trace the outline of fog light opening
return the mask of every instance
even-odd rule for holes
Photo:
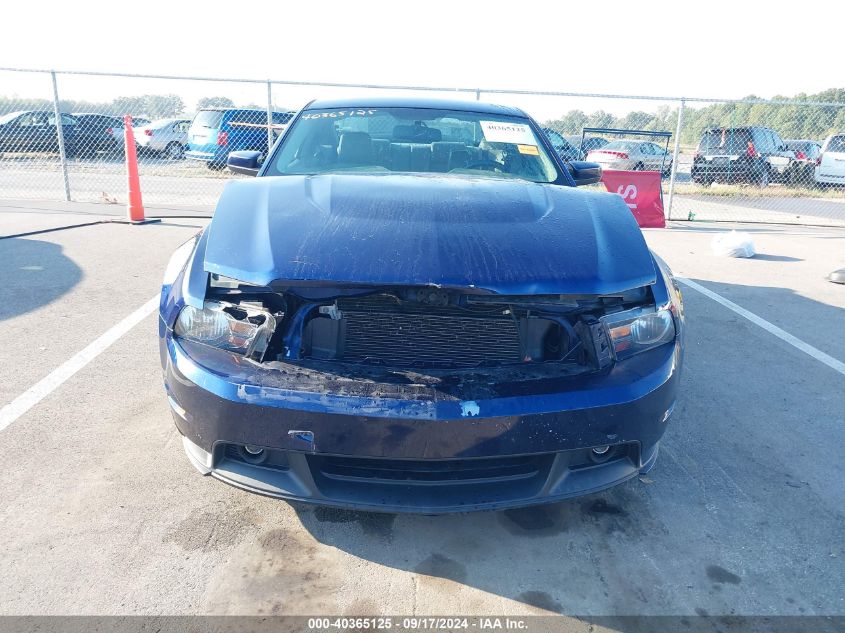
[[[594,447],[589,452],[590,460],[594,463],[602,463],[607,461],[617,453],[615,446],[607,445],[602,446]]]
[[[243,445],[239,447],[241,456],[246,462],[254,464],[262,463],[267,458],[267,451],[263,448],[251,445]]]

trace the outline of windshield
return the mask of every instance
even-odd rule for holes
[[[560,135],[552,129],[544,128],[544,131],[547,135],[553,146],[557,149],[574,149],[571,143],[565,138]]]
[[[750,129],[732,129],[728,128],[724,129],[711,130],[705,133],[701,140],[699,147],[699,151],[704,154],[741,154],[746,152],[751,141]]]
[[[640,143],[636,142],[628,141],[612,141],[602,146],[601,150],[623,150],[627,151],[634,152],[638,151],[640,147]]]
[[[14,111],[16,112],[11,112],[4,115],[0,116],[0,124],[4,124],[11,121],[23,113],[23,111]]]
[[[198,112],[193,121],[193,126],[200,126],[214,129],[219,127],[223,116],[223,111],[206,110]]]
[[[826,151],[831,152],[836,152],[838,153],[845,152],[845,136],[833,136],[829,141],[827,146]]]
[[[786,145],[789,150],[805,152],[809,151],[810,143],[799,141],[785,141]]]
[[[522,118],[454,110],[406,108],[380,108],[344,110],[316,110],[304,112],[287,135],[268,168],[266,175],[318,174],[339,172],[374,173],[406,172],[419,173],[458,173],[530,180],[536,182],[554,182],[558,177],[557,169],[526,118]]]

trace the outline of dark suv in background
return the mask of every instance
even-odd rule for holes
[[[117,153],[123,151],[123,144],[117,140],[113,130],[123,130],[123,119],[114,116],[92,113],[75,113],[73,115],[77,122],[76,131],[76,138],[77,154],[82,157],[93,157],[99,152]]]
[[[583,160],[583,155],[580,149],[575,146],[553,129],[547,127],[542,129],[553,147],[563,161],[567,162],[575,160]]]
[[[22,111],[13,112],[0,116],[0,156],[4,153],[20,153],[43,152],[54,153],[59,151],[58,136],[54,111],[44,110]],[[61,113],[62,126],[66,155],[75,156],[77,147],[76,138],[77,119],[71,115],[66,113]]]
[[[771,182],[793,182],[796,168],[795,153],[787,148],[786,144],[774,130],[764,127],[738,127],[734,128],[713,128],[705,130],[697,148],[691,172],[691,178],[695,183],[708,186],[714,182],[731,183],[747,183],[765,187]]]

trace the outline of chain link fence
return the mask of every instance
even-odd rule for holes
[[[589,159],[614,169],[658,169],[663,172],[664,205],[668,219],[685,220],[792,223],[845,226],[845,90],[831,90],[812,99],[707,101],[699,99],[498,90],[340,84],[0,69],[0,199],[37,199],[126,204],[123,116],[131,114],[144,202],[151,206],[212,208],[227,180],[239,177],[223,169],[228,151],[246,148],[265,152],[295,111],[313,98],[390,94],[476,99],[519,106],[541,123],[563,160]]]

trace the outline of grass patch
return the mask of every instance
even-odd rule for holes
[[[715,183],[708,188],[694,183],[679,183],[675,182],[675,195],[684,195],[702,197],[725,198],[737,197],[748,198],[809,198],[838,199],[845,200],[845,188],[800,187],[774,184],[761,188],[751,185],[732,185]],[[669,191],[668,183],[663,183],[664,196],[668,195]]]

